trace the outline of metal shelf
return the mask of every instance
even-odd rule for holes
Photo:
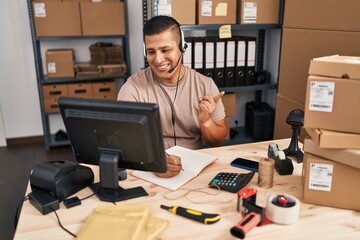
[[[239,92],[250,91],[258,91],[270,89],[275,89],[277,88],[277,84],[275,83],[271,83],[269,84],[261,84],[245,86],[230,87],[226,87],[220,88],[220,91],[231,92],[235,93]]]
[[[231,29],[234,30],[258,30],[277,29],[281,29],[282,27],[281,25],[277,24],[231,24]],[[224,25],[221,24],[206,24],[201,25],[182,25],[181,28],[183,30],[201,30],[210,31],[214,30],[215,31],[219,30],[220,27]]]
[[[52,147],[71,145],[69,141],[55,141],[55,135],[51,134],[50,129],[50,121],[49,116],[53,114],[44,113],[44,100],[42,96],[42,86],[47,84],[70,83],[77,83],[101,81],[117,78],[126,78],[128,75],[100,77],[82,79],[76,78],[60,78],[48,79],[46,75],[44,75],[41,52],[41,43],[47,41],[52,41],[59,40],[63,41],[74,40],[99,39],[121,39],[124,50],[124,57],[128,69],[131,69],[129,38],[128,8],[128,0],[123,0],[124,4],[125,26],[126,31],[124,35],[115,35],[93,36],[64,36],[40,37],[36,36],[36,30],[33,11],[33,4],[32,0],[27,0],[31,33],[33,46],[35,67],[40,105],[42,125],[43,125],[44,139],[44,145],[46,152]]]

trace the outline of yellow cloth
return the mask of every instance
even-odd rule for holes
[[[149,240],[156,239],[166,227],[169,221],[150,216],[150,207],[138,205],[107,205],[105,206],[100,206],[89,216],[77,237],[77,239],[95,240],[101,239],[103,240],[110,239]]]

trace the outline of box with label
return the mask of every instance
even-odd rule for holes
[[[125,27],[124,6],[124,2],[94,2],[90,3],[82,2],[80,5],[81,10],[82,32],[82,36],[90,36],[113,35],[124,35],[126,32]]]
[[[54,78],[73,77],[75,76],[74,65],[74,57],[73,50],[71,49],[48,49],[45,54],[46,60],[47,77],[50,78]]]
[[[112,82],[96,82],[92,83],[92,85],[93,97],[99,99],[111,99],[115,100],[117,99],[117,95],[116,82],[114,81],[110,81]]]
[[[238,0],[238,4],[240,11],[238,22],[241,24],[279,24],[280,0]]]
[[[225,115],[228,116],[235,116],[236,114],[236,94],[234,93],[225,93],[221,99],[225,108]]]
[[[154,5],[150,6],[153,8],[154,16],[163,15],[170,16],[174,18],[182,25],[188,25],[186,24],[195,25],[196,23],[196,0],[166,0],[164,1],[155,1]]]
[[[304,117],[304,128],[317,128],[343,132],[360,133],[360,110],[359,112],[360,100],[359,96],[360,88],[360,81],[358,80],[337,78],[323,77],[312,75],[310,75],[307,81],[307,87]]]
[[[198,2],[198,24],[236,24],[236,22],[237,0],[203,0]]]
[[[333,161],[305,152],[304,163],[304,202],[312,204],[347,209],[356,211],[360,211],[360,188],[357,186],[360,181],[360,169],[346,165]]]
[[[333,131],[321,129],[307,128],[305,129],[315,144],[320,148],[343,149],[360,149],[360,134],[347,133],[343,132]]]
[[[93,97],[92,84],[90,83],[70,83],[72,84],[68,84],[68,96],[71,97],[78,97],[87,98],[91,98]]]
[[[358,149],[331,149],[319,148],[315,142],[311,139],[307,137],[304,141],[304,151],[336,162],[360,169],[360,150]]]
[[[40,0],[33,3],[33,12],[36,31],[36,35],[39,37],[48,36],[81,36],[81,29],[80,10],[79,3],[61,2],[43,2]]]

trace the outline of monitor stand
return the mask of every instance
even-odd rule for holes
[[[147,196],[148,194],[143,187],[138,187],[126,189],[119,187],[119,180],[118,169],[119,171],[118,162],[119,160],[123,159],[123,155],[121,151],[119,152],[106,152],[108,151],[102,153],[99,162],[100,182],[92,184],[90,188],[93,192],[101,201],[112,202],[116,202],[144,196]]]
[[[115,189],[106,189],[101,187],[101,183],[99,182],[94,184],[93,183],[90,187],[90,188],[93,192],[101,201],[110,202],[117,202],[126,200],[130,199],[144,196],[148,196],[148,194],[143,187],[138,187],[126,189],[122,188],[118,185],[118,189],[114,190]]]

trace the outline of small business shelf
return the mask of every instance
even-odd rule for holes
[[[112,76],[101,77],[87,78],[82,79],[76,78],[48,78],[45,76],[46,77],[42,80],[41,84],[45,85],[48,84],[70,83],[74,83],[89,82],[112,80],[115,78],[126,78],[129,76],[125,75],[116,75]]]
[[[234,30],[257,30],[276,29],[281,29],[282,27],[281,25],[277,24],[231,24],[231,29]],[[217,30],[222,26],[225,24],[204,24],[202,25],[183,25],[181,26],[182,30]]]
[[[103,39],[122,38],[126,38],[126,35],[101,35],[97,36],[56,36],[42,37],[38,37],[34,38],[38,41],[51,40],[66,40],[64,39],[73,40],[77,40],[92,39],[96,39],[100,38]]]
[[[253,91],[263,90],[272,89],[276,89],[277,87],[277,83],[271,83],[267,84],[260,84],[245,86],[226,87],[219,88],[220,90],[221,91],[230,92],[237,93],[235,92]]]

